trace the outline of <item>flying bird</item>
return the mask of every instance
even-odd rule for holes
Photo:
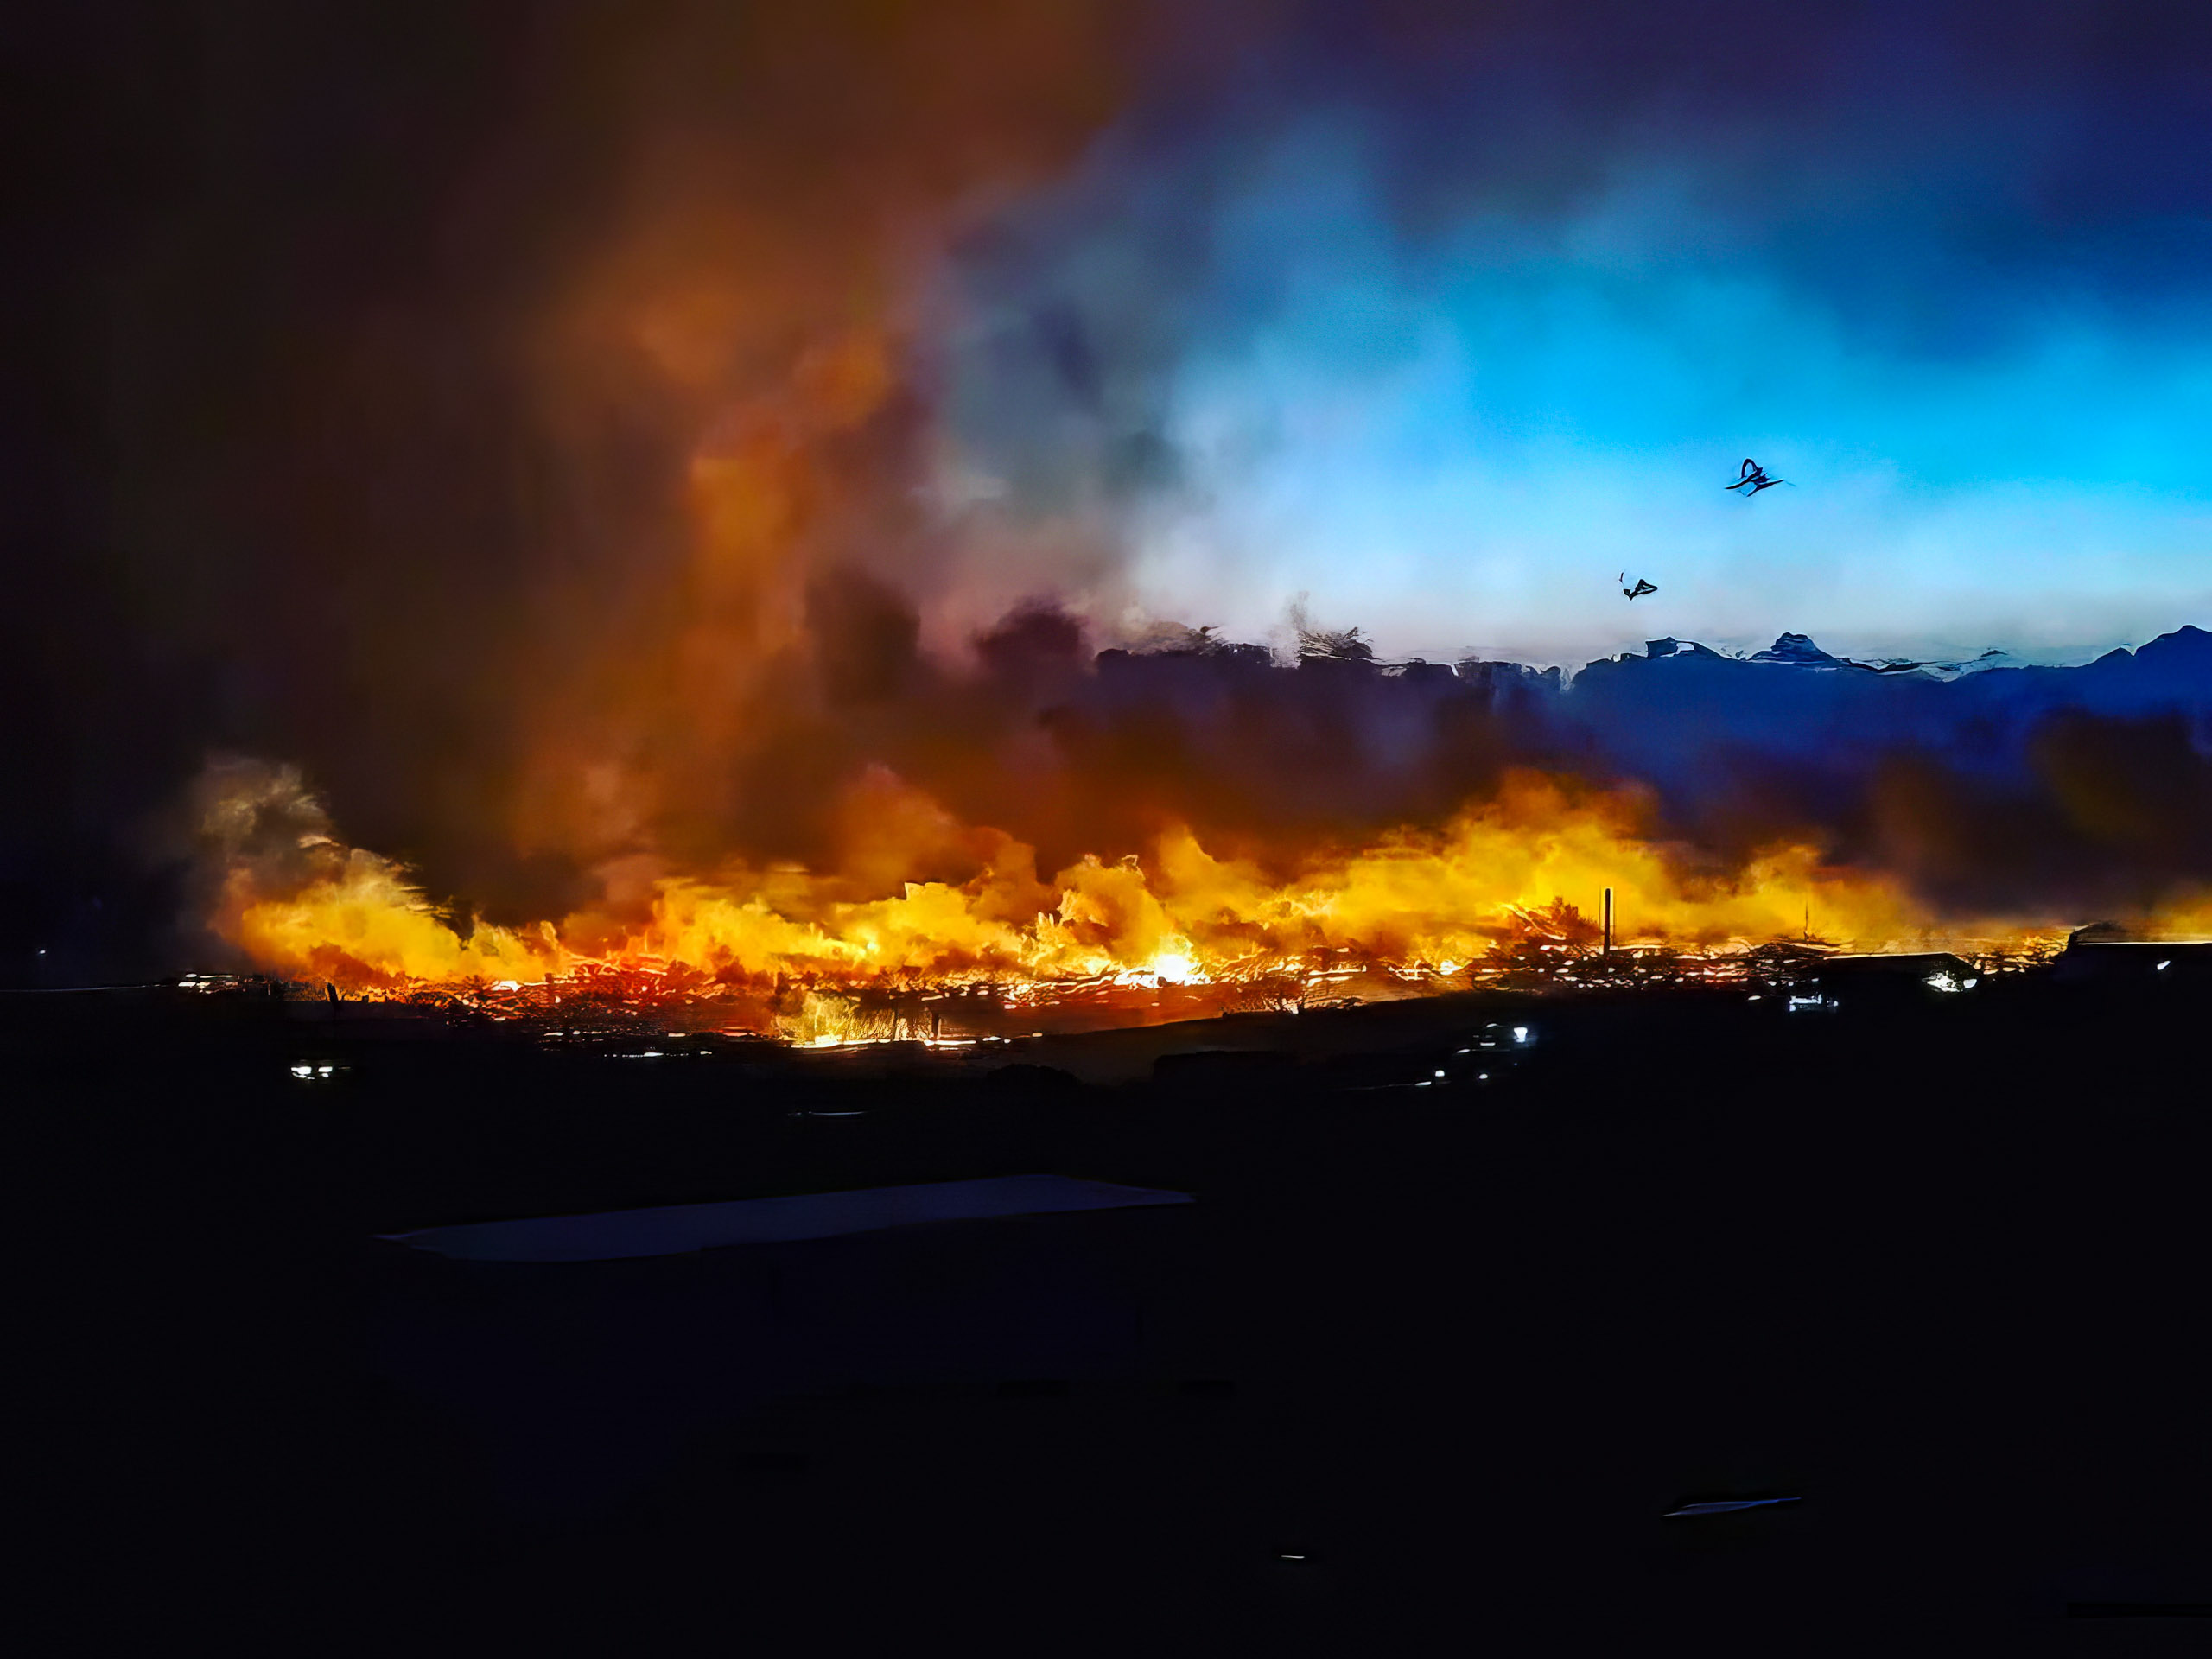
[[[1763,467],[1752,459],[1746,458],[1742,464],[1738,479],[1724,487],[1731,491],[1740,490],[1748,497],[1776,485],[1784,483],[1789,480],[1770,477]]]
[[[1657,587],[1645,580],[1640,579],[1631,587],[1624,585],[1623,591],[1625,596],[1631,601],[1638,597],[1657,592]],[[1626,583],[1626,579],[1624,571],[1616,579]]]

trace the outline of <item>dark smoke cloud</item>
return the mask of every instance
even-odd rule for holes
[[[1651,788],[1655,826],[1723,861],[1770,835],[1812,835],[1960,905],[2038,894],[2101,905],[2206,871],[2200,697],[2008,702],[1974,682],[1878,704],[1825,691],[1762,707],[1484,676],[1271,665],[1248,652],[1113,655],[1132,517],[1203,492],[1165,404],[1193,343],[1231,344],[1274,315],[1284,273],[1217,259],[1216,217],[1288,124],[1334,111],[1357,125],[1409,247],[1478,212],[1548,235],[1625,149],[1672,149],[1767,257],[1919,351],[1971,351],[2027,322],[2056,250],[2090,291],[2133,304],[2187,304],[2201,251],[2202,22],[2145,9],[1848,9],[1789,22],[1745,5],[1659,17],[1644,7],[1211,6],[1132,16],[1111,6],[639,3],[404,8],[226,3],[54,10],[22,39],[46,85],[21,107],[37,156],[7,318],[25,347],[5,416],[7,601],[0,634],[0,972],[88,976],[138,960],[186,894],[144,876],[176,843],[148,837],[213,751],[296,762],[345,837],[416,867],[432,893],[516,922],[575,909],[624,858],[708,869],[731,855],[842,866],[875,887],[972,868],[995,829],[1035,845],[1041,868],[1134,849],[1170,820],[1263,861],[1445,816],[1519,766]],[[938,800],[949,825],[899,866],[868,831],[900,779]],[[948,434],[993,473],[963,506],[944,458]]]
[[[1375,569],[1367,623],[1410,650],[1478,639],[1548,656],[1608,648],[1596,570],[1652,560],[1681,629],[1743,640],[1811,625],[1860,650],[2109,646],[2188,620],[2206,598],[2182,524],[2202,515],[2202,374],[2212,188],[2191,160],[2212,120],[2212,22],[2190,7],[1943,4],[1662,7],[1596,1],[1557,5],[1313,4],[1288,8],[1227,67],[1201,54],[1156,68],[1133,108],[1069,175],[965,245],[957,285],[970,309],[947,351],[947,413],[969,468],[998,485],[997,512],[1042,523],[1082,510],[1111,526],[1173,606],[1249,630],[1293,588],[1322,586],[1338,547],[1377,549],[1418,574]],[[1713,520],[1708,483],[1676,495],[1683,474],[1733,467],[1753,432],[1805,469],[1781,545]],[[1912,588],[1884,613],[1842,572],[1882,571],[1917,529],[1943,553],[1949,582]],[[2096,565],[2125,547],[2138,591],[2113,601]],[[2074,512],[2106,519],[2081,550],[2064,527]]]
[[[1141,850],[1169,825],[1188,825],[1209,849],[1287,877],[1315,854],[1368,845],[1402,825],[1438,823],[1520,769],[1548,772],[1574,791],[1615,791],[1643,800],[1643,829],[1691,871],[1726,872],[1776,842],[1813,845],[1838,863],[1892,874],[1935,915],[2068,921],[2141,914],[2212,882],[2212,636],[2193,627],[2082,668],[1996,669],[1948,682],[1839,665],[1802,668],[1684,654],[1592,664],[1571,680],[1508,664],[1391,665],[1319,658],[1279,663],[1266,650],[1186,635],[1177,649],[1093,652],[1079,621],[1046,607],[1018,613],[976,643],[979,667],[962,673],[907,653],[912,624],[886,607],[856,632],[864,660],[899,666],[898,690],[846,702],[757,754],[745,791],[786,792],[773,815],[723,828],[717,842],[849,868],[854,780],[875,773],[922,791],[958,825],[990,825],[1032,845],[1046,873],[1090,853]],[[871,892],[893,892],[900,880],[964,880],[984,861],[976,842],[948,836],[909,866],[874,865]],[[817,804],[802,823],[790,801]]]
[[[0,811],[0,944],[13,973],[76,922],[86,961],[124,947],[143,926],[93,925],[78,912],[118,903],[143,870],[137,826],[180,792],[211,749],[296,759],[354,837],[409,859],[434,887],[503,907],[556,908],[589,883],[590,860],[628,849],[670,816],[673,840],[701,839],[678,799],[721,813],[737,709],[804,668],[807,608],[831,636],[867,635],[869,600],[823,595],[841,565],[925,588],[931,547],[910,520],[919,410],[899,369],[912,270],[950,224],[1053,168],[1113,110],[1130,22],[1094,6],[644,3],[434,7],[226,3],[48,9],[17,41],[44,82],[22,105],[35,200],[10,270],[33,373],[9,416],[6,805]],[[703,558],[695,458],[720,453],[785,493],[771,545]],[[883,639],[842,650],[827,677],[833,704],[885,690]],[[653,771],[664,797],[624,814],[603,799],[624,767]]]
[[[1598,747],[1592,766],[1649,783],[1678,835],[1724,857],[1743,855],[1764,840],[1805,838],[1841,861],[1892,872],[1933,908],[1955,915],[2140,913],[2212,878],[2212,634],[2187,626],[2131,653],[2123,650],[2084,668],[2000,669],[1948,683],[1845,669],[1801,669],[1679,656],[1592,664],[1563,701]]]
[[[1688,181],[1678,236],[1732,244],[1818,296],[1847,321],[1937,355],[1981,351],[2050,326],[2054,299],[2082,291],[2110,302],[2201,306],[2211,189],[2193,156],[2212,117],[2212,20],[2194,6],[1950,4],[1801,6],[1785,20],[1751,0],[1656,9],[1626,0],[1466,7],[1345,1],[1285,8],[1248,34],[1227,69],[1198,32],[1146,81],[1147,94],[1071,177],[969,241],[963,281],[989,323],[973,335],[957,410],[1014,475],[1065,493],[1071,464],[1106,470],[1111,435],[1145,432],[1166,373],[1198,342],[1224,348],[1274,321],[1298,269],[1234,261],[1221,231],[1258,188],[1274,152],[1301,131],[1327,131],[1357,155],[1409,251],[1478,221],[1492,227],[1503,255],[1560,237],[1629,169],[1676,169]]]
[[[1803,669],[1683,655],[1591,664],[1567,686],[1507,665],[1423,666],[1399,671],[1322,659],[1281,668],[1226,652],[1106,657],[1039,719],[1052,738],[1061,822],[1116,845],[1137,845],[1166,822],[1188,823],[1205,842],[1282,869],[1314,848],[1361,844],[1402,823],[1436,823],[1466,801],[1487,798],[1510,769],[1535,767],[1649,798],[1647,834],[1673,842],[1688,867],[1726,869],[1776,841],[1813,845],[1839,862],[1892,874],[1936,914],[2049,918],[2140,913],[2212,880],[2212,635],[2190,628],[2081,669],[1999,669],[1949,683],[1839,667]],[[988,812],[1019,833],[1035,822],[1018,800],[946,789],[950,804]]]

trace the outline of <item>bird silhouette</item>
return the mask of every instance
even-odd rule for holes
[[[1723,487],[1732,491],[1743,490],[1747,498],[1776,485],[1784,483],[1789,480],[1770,477],[1754,460],[1747,458],[1743,462],[1738,479]]]

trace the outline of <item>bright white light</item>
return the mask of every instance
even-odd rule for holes
[[[327,1077],[333,1074],[334,1067],[326,1065],[317,1068],[318,1076]]]
[[[520,982],[513,980],[504,980],[494,982],[494,988],[502,991],[513,991],[520,988]]]
[[[1520,1043],[1527,1043],[1529,1039],[1529,1027],[1514,1027],[1513,1031],[1515,1040]]]
[[[823,1034],[812,1039],[807,1046],[818,1048],[837,1046],[840,1039],[833,1035]]]
[[[1436,1078],[1441,1078],[1445,1077],[1446,1074],[1444,1070],[1440,1069],[1435,1071],[1433,1074]]]
[[[1457,964],[1448,959],[1440,963],[1440,973],[1446,976],[1457,971]]]
[[[1975,987],[1979,982],[1977,977],[1969,977],[1962,981],[1961,989],[1970,989]]]
[[[2162,961],[2156,964],[2155,971],[2164,971],[2171,966],[2171,960]]]
[[[1167,952],[1155,957],[1147,969],[1164,983],[1185,983],[1196,977],[1196,963],[1191,957],[1181,953]]]
[[[295,1065],[290,1069],[291,1072],[296,1077],[307,1078],[313,1075],[314,1069],[311,1065]]]
[[[1947,970],[1929,976],[1924,982],[1931,988],[1940,992],[1950,993],[1958,991],[1961,988],[1954,976]]]

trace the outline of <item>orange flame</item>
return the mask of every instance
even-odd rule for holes
[[[1532,948],[1574,957],[1595,943],[1598,927],[1560,895],[1577,895],[1592,912],[1602,888],[1614,890],[1619,945],[1723,952],[1801,934],[1809,915],[1829,939],[1864,950],[1927,947],[1938,925],[1885,878],[1827,867],[1809,847],[1775,846],[1730,876],[1694,875],[1632,829],[1631,804],[1615,797],[1575,801],[1551,779],[1522,773],[1494,801],[1470,807],[1440,830],[1402,830],[1369,847],[1308,858],[1287,880],[1272,880],[1252,863],[1214,855],[1185,828],[1170,829],[1141,856],[1087,857],[1040,884],[1029,848],[1001,836],[969,880],[903,882],[895,892],[865,892],[849,876],[783,868],[653,877],[642,915],[625,919],[610,904],[528,930],[454,926],[395,865],[365,850],[330,848],[312,877],[283,891],[264,891],[251,865],[232,869],[218,929],[264,971],[384,997],[647,970],[733,992],[794,983],[844,992],[982,984],[1018,990],[1077,984],[1192,985],[1312,975],[1328,963],[1447,978],[1506,965]],[[788,1035],[819,1041],[837,1025],[817,997],[779,1022]],[[944,833],[934,809],[890,817],[923,836]],[[2016,922],[1975,929],[1981,937],[2018,946],[2029,931]]]

